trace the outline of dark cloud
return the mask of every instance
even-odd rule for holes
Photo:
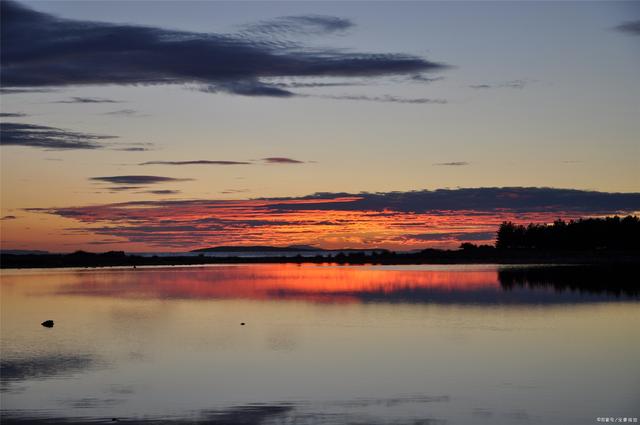
[[[288,90],[272,85],[265,84],[258,81],[241,81],[237,82],[225,82],[201,87],[199,91],[210,93],[218,93],[223,92],[246,96],[269,97],[279,97],[284,98],[296,96],[296,94]]]
[[[121,143],[113,142],[104,144],[104,140],[117,139],[119,136],[100,135],[78,132],[52,127],[32,124],[12,123],[0,123],[0,145],[13,146],[21,146],[38,148],[51,150],[104,149],[123,151],[146,151],[154,144],[148,143]]]
[[[619,211],[640,211],[640,193],[617,193],[564,189],[528,187],[503,187],[501,188],[469,188],[428,190],[401,192],[361,193],[357,194],[341,193],[320,193],[298,198],[271,198],[270,201],[284,200],[314,200],[344,198],[357,198],[353,201],[340,203],[329,202],[274,205],[270,208],[280,208],[290,210],[319,209],[330,210],[356,210],[417,212],[465,210],[488,211],[504,210],[519,211],[557,211],[560,215],[561,211],[577,211],[597,213],[615,213]]]
[[[243,28],[245,32],[268,36],[277,35],[299,34],[308,35],[319,35],[337,32],[342,32],[355,26],[353,22],[347,19],[332,16],[320,15],[302,15],[300,16],[293,16],[279,17],[274,19],[262,21],[254,24],[247,25]]]
[[[344,100],[366,101],[377,102],[402,103],[407,104],[445,104],[448,102],[443,99],[419,98],[407,98],[389,95],[379,96],[353,95],[319,95],[318,97],[327,99]]]
[[[149,149],[144,147],[136,146],[132,146],[128,147],[125,147],[112,149],[115,150],[132,152],[145,152],[151,150]]]
[[[437,166],[463,166],[470,165],[470,163],[465,161],[454,161],[456,162],[451,162],[435,163],[432,165]]]
[[[470,88],[475,89],[484,89],[499,88],[522,89],[526,86],[527,82],[526,80],[512,80],[505,82],[500,83],[484,84],[479,84],[469,85]]]
[[[0,145],[23,146],[56,150],[87,149],[102,149],[108,147],[102,141],[115,138],[117,136],[99,135],[77,132],[51,127],[31,124],[9,123],[0,123]]]
[[[263,158],[262,161],[271,164],[301,164],[305,161],[301,161],[290,158],[284,157],[269,157],[267,158]]]
[[[250,162],[240,161],[213,160],[212,160],[193,160],[189,161],[150,161],[138,164],[141,165],[250,165]]]
[[[0,220],[13,220],[17,219],[17,217],[13,215],[7,215],[2,217],[1,216]]]
[[[126,175],[124,176],[115,176],[95,177],[91,177],[90,180],[102,182],[106,182],[116,184],[133,184],[144,185],[168,182],[188,181],[193,179],[185,179],[160,176],[138,175]]]
[[[415,74],[444,69],[444,65],[414,55],[395,53],[375,53],[353,52],[342,49],[312,49],[300,44],[261,38],[248,31],[234,35],[179,31],[134,25],[114,24],[66,19],[35,11],[13,1],[1,1],[2,15],[0,56],[2,67],[0,80],[3,87],[17,89],[41,87],[118,84],[199,84],[205,86],[207,91],[224,91],[240,95],[290,97],[293,93],[261,82],[261,79],[303,77],[385,77]],[[326,33],[350,27],[350,22],[339,18],[311,16],[282,18],[270,24],[270,28],[286,28],[290,32],[298,27],[308,34],[313,29]],[[265,23],[261,23],[263,33],[267,32]]]
[[[114,146],[112,145],[111,149],[114,150],[132,152],[143,152],[150,151],[154,147],[154,143],[144,142],[139,142],[137,143],[127,143],[126,145]]]
[[[140,192],[143,193],[158,195],[167,195],[178,194],[182,192],[178,190],[174,190],[164,189],[162,190],[152,190]]]
[[[318,81],[308,82],[292,81],[294,82],[278,83],[272,83],[269,85],[281,88],[318,88],[335,87],[354,86],[358,86],[366,84],[362,82],[341,81],[333,82],[324,82]]]
[[[112,187],[108,187],[107,189],[112,192],[127,191],[141,189],[144,187],[138,186],[114,186]]]
[[[0,113],[0,118],[16,118],[28,116],[27,114],[23,113]]]
[[[621,24],[615,27],[616,30],[633,35],[640,35],[640,20],[635,20],[637,21],[629,21]]]
[[[138,111],[131,109],[124,109],[120,110],[117,110],[104,113],[103,115],[118,116],[131,116],[138,115],[139,117]]]
[[[321,192],[306,196],[273,198],[257,198],[245,201],[249,207],[257,203],[269,211],[293,211],[316,210],[357,211],[378,212],[382,215],[386,212],[428,213],[436,211],[466,211],[479,213],[501,211],[524,212],[556,212],[561,215],[563,211],[603,214],[621,212],[631,212],[640,210],[640,193],[623,193],[588,191],[573,189],[539,188],[535,187],[510,187],[490,188],[469,188],[367,193]],[[174,208],[193,208],[212,209],[227,202],[216,200],[178,200],[156,205],[153,201],[140,201],[128,203],[129,207],[140,206],[146,209],[153,207]],[[96,177],[91,180],[105,181],[120,184],[136,183],[143,184],[181,180],[168,177],[148,176],[116,176],[112,177]],[[30,208],[25,210],[32,212],[47,212],[64,216],[85,215],[83,206],[70,208]],[[112,205],[105,205],[106,209]]]
[[[2,87],[0,90],[0,94],[6,95],[15,94],[22,94],[43,93],[47,93],[59,91],[54,89],[38,88],[6,88]]]
[[[70,99],[53,102],[53,103],[74,104],[78,103],[83,104],[108,103],[123,103],[120,101],[110,99],[90,97],[71,97]]]
[[[445,78],[443,77],[428,77],[421,74],[417,74],[410,77],[410,81],[425,83],[431,83],[437,81],[443,80]]]

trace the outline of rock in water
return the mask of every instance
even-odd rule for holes
[[[45,327],[52,328],[54,325],[54,321],[52,320],[47,320],[41,323],[41,325]]]

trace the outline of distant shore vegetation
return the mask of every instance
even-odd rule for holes
[[[530,249],[553,250],[583,250],[602,249],[631,250],[640,248],[640,217],[630,215],[622,218],[617,216],[601,218],[589,218],[569,221],[557,220],[552,225],[542,224],[518,225],[511,222],[503,222],[497,231],[496,249]]]
[[[372,248],[339,252],[328,251],[305,255],[300,254],[286,256],[277,250],[260,256],[208,256],[203,253],[199,255],[142,256],[118,251],[95,253],[79,251],[69,254],[29,254],[1,253],[0,266],[4,268],[94,267],[127,266],[152,266],[254,263],[303,263],[366,264],[453,264],[476,263],[517,264],[640,264],[640,218],[633,216],[615,217],[591,218],[568,221],[558,220],[551,224],[537,224],[521,225],[510,222],[502,223],[497,232],[495,245],[478,245],[463,242],[458,250],[426,249],[415,252],[396,252]]]

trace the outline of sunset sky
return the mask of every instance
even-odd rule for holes
[[[3,249],[36,249],[63,252],[78,250],[179,251],[218,245],[313,245],[326,248],[383,247],[400,250],[430,247],[455,248],[462,242],[490,243],[501,221],[534,222],[640,212],[640,2],[409,2],[21,1],[2,1],[1,56],[1,240]]]

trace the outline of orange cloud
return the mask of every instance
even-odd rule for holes
[[[201,200],[139,201],[91,206],[29,210],[73,219],[81,225],[67,230],[74,235],[90,235],[98,243],[114,248],[127,249],[133,245],[154,250],[192,249],[220,245],[269,245],[280,246],[304,244],[334,249],[382,247],[397,250],[405,250],[425,248],[455,248],[462,242],[493,243],[493,236],[500,222],[537,223],[551,222],[559,218],[572,219],[632,208],[638,203],[638,194],[613,194],[556,189],[518,188],[494,189],[496,188],[438,191],[398,192],[371,194],[318,194],[305,197],[238,200]]]

